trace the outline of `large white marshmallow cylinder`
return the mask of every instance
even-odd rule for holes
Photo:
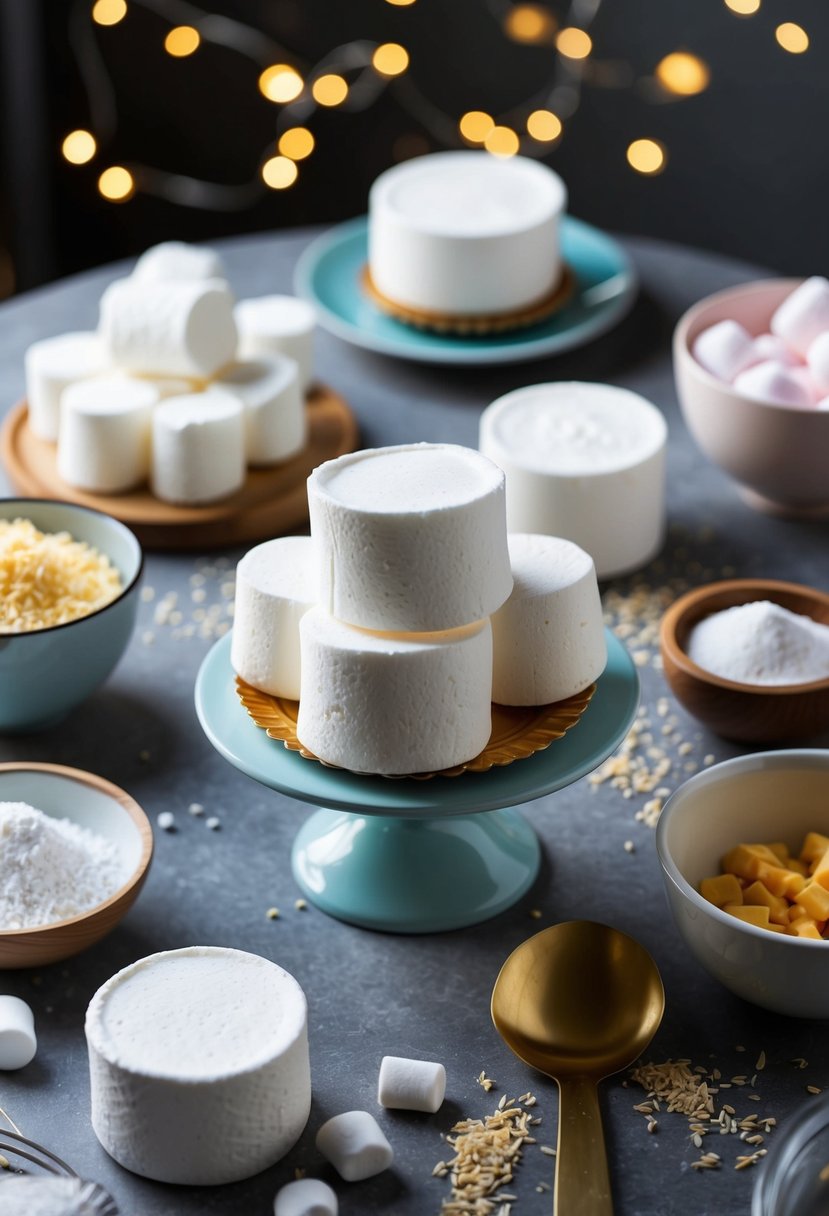
[[[113,282],[101,297],[99,332],[113,362],[126,370],[160,376],[210,378],[234,358],[237,342],[237,333],[233,315],[233,296],[222,281],[206,280],[148,282],[129,278]]]
[[[514,586],[511,596],[491,619],[493,634],[493,700],[504,705],[542,705],[568,698],[591,685],[605,668],[607,656],[600,597],[593,559],[574,543],[552,536],[529,534],[510,534],[508,538]]]
[[[151,955],[118,972],[97,991],[88,1008],[85,1026],[90,1065],[92,1126],[101,1144],[118,1163],[137,1174],[166,1183],[216,1185],[245,1179],[280,1160],[296,1142],[308,1119],[311,1097],[306,1000],[297,981],[280,967],[257,955],[219,947],[192,947]]]
[[[415,444],[361,451],[322,464],[307,479],[311,531],[318,557],[321,603],[338,619],[363,628],[384,631],[424,632],[450,629],[479,620],[493,613],[509,595],[512,586],[506,537],[503,472],[474,450],[447,444]]]
[[[36,436],[54,442],[58,439],[61,393],[73,382],[100,375],[110,367],[109,357],[98,334],[93,332],[70,332],[36,342],[27,348],[24,357],[29,426]]]
[[[398,775],[438,770],[466,762],[481,753],[491,734],[492,643],[489,620],[438,634],[383,634],[352,628],[317,607],[304,615],[300,624],[301,654],[301,686],[297,738],[321,760],[357,772]]]
[[[68,484],[97,493],[118,493],[130,490],[147,480],[150,467],[151,435],[153,413],[158,401],[158,392],[151,382],[128,376],[109,376],[73,383],[61,395],[61,418],[57,450],[57,472]]]
[[[271,695],[296,700],[300,698],[300,621],[317,600],[317,580],[311,539],[307,537],[282,537],[260,544],[246,553],[237,566],[234,617],[231,651],[231,664],[237,674],[249,684]]]
[[[391,301],[413,308],[444,314],[475,315],[508,313],[541,301],[560,280],[559,222],[568,198],[562,179],[548,167],[527,158],[498,159],[483,151],[441,152],[411,160],[385,171],[375,181],[369,194],[369,267],[374,286]]]
[[[248,464],[258,466],[274,464],[292,458],[304,448],[307,436],[307,421],[297,362],[285,356],[271,355],[256,359],[235,362],[215,379],[214,385],[234,394],[242,401],[245,412],[246,456]]]
[[[480,449],[506,472],[507,525],[510,532],[541,533],[570,539],[593,557],[599,579],[639,569],[659,551],[665,532],[665,451],[668,430],[662,414],[646,400],[631,391],[602,384],[563,382],[528,386],[505,395],[488,406],[480,420]]]
[[[178,241],[171,241],[158,244],[146,250],[137,260],[130,277],[140,282],[199,281],[226,278],[224,266],[219,255],[211,248]]]
[[[156,408],[152,422],[152,452],[151,481],[153,493],[162,500],[180,504],[197,504],[214,501],[230,495],[243,485],[246,471],[245,450],[244,407],[237,397],[219,389],[210,389],[202,393],[169,397]]]
[[[316,315],[312,306],[306,301],[288,295],[268,295],[239,301],[235,306],[234,314],[239,336],[238,356],[240,360],[257,359],[272,355],[291,357],[298,364],[300,388],[304,394],[314,377],[314,336],[316,324]]]

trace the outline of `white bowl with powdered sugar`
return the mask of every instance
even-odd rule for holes
[[[3,855],[3,881],[0,891],[0,970],[41,965],[74,955],[101,939],[119,922],[139,893],[149,868],[153,845],[152,830],[144,811],[126,792],[102,778],[84,771],[51,764],[0,763],[0,849]]]

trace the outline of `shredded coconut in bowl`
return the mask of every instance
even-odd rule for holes
[[[710,615],[694,626],[688,639],[687,654],[692,661],[710,673],[737,682],[760,685],[781,685],[811,682],[829,677],[829,627],[766,599],[736,606]]]
[[[109,898],[124,882],[123,864],[118,848],[103,837],[67,819],[57,819],[23,802],[0,802],[0,931],[29,929],[49,924],[87,912]]]

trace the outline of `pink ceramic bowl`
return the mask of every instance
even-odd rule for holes
[[[723,319],[736,319],[754,336],[768,331],[772,313],[801,280],[776,279],[749,283],[708,296],[685,313],[675,329],[673,345],[674,367],[677,390],[684,419],[695,441],[709,459],[738,482],[742,496],[752,507],[780,514],[808,516],[829,515],[829,412],[803,408],[786,408],[745,397],[706,371],[690,354],[698,333]]]

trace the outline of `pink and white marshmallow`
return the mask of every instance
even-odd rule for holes
[[[772,361],[767,361],[749,368],[736,377],[733,387],[738,392],[749,398],[789,408],[810,408],[813,404],[812,395],[796,374],[798,369],[791,369]]]
[[[753,344],[754,362],[774,361],[790,367],[803,366],[803,360],[799,354],[787,345],[783,339],[770,333],[760,335],[754,339]]]
[[[771,318],[771,331],[805,358],[810,346],[819,334],[829,330],[829,280],[821,276],[813,276],[802,283],[783,301]]]
[[[817,336],[809,347],[807,355],[807,365],[813,379],[817,386],[822,390],[820,395],[824,396],[829,387],[829,330]]]
[[[694,341],[693,354],[698,363],[713,375],[720,379],[730,383],[742,372],[757,361],[751,335],[738,321],[726,319],[702,331]]]

